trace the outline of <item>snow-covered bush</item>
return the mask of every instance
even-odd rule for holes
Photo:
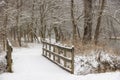
[[[0,53],[0,73],[2,73],[6,71],[6,62],[5,55],[1,55]]]
[[[83,75],[91,73],[97,73],[104,72],[113,71],[120,70],[120,57],[114,56],[109,54],[104,51],[96,51],[98,52],[93,51],[90,55],[82,56],[76,56],[75,59],[75,74],[79,75],[82,74]]]

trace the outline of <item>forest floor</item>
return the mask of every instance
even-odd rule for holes
[[[80,75],[74,75],[69,73],[65,71],[59,67],[42,56],[42,45],[40,44],[29,44],[29,47],[23,48],[14,48],[13,55],[12,53],[13,57],[12,55],[13,61],[13,73],[6,73],[0,74],[0,80],[119,80],[120,78],[120,72],[103,73],[99,74]]]

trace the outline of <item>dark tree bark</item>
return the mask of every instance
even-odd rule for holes
[[[4,29],[3,42],[3,48],[5,51],[6,46],[6,42],[7,34],[7,30],[8,18],[8,13],[6,11],[4,23],[4,28],[6,29]]]
[[[71,0],[71,17],[73,29],[73,46],[77,38],[77,26],[75,21],[74,8],[74,0]]]
[[[95,44],[99,43],[98,42],[99,35],[100,33],[100,29],[101,23],[102,15],[104,8],[105,4],[105,0],[100,0],[99,3],[100,1],[99,5],[100,3],[100,10],[98,11],[101,11],[97,14],[100,16],[98,16],[96,28],[94,38]]]
[[[31,18],[30,31],[31,42],[35,41],[34,40],[35,34],[35,25],[34,27],[35,20],[34,15],[35,15],[34,11],[35,13],[34,7],[35,9],[35,0],[33,0],[32,9],[31,13],[32,12]]]
[[[7,33],[8,20],[8,11],[5,11],[4,18],[4,22],[3,27],[4,25],[3,34],[3,50],[6,50],[6,45]],[[6,2],[6,9],[8,9],[8,0],[4,1]]]
[[[60,38],[57,27],[54,27],[55,36],[56,42],[59,42],[60,40]]]
[[[84,30],[83,39],[83,43],[86,44],[90,42],[92,38],[92,33],[91,35],[92,31],[92,0],[84,0]]]
[[[18,1],[20,0],[17,0],[17,11],[16,22],[16,26],[17,36],[16,36],[20,47],[21,45],[22,47],[21,40],[21,32],[19,24],[20,12],[21,12],[22,0]]]

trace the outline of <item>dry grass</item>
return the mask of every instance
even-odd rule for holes
[[[117,46],[116,48],[112,48],[113,53],[118,56],[120,56],[120,50]]]
[[[18,41],[11,40],[12,46],[16,47],[20,47]],[[22,47],[28,47],[27,43],[23,43],[22,41]]]
[[[75,55],[86,55],[90,53],[91,51],[95,51],[102,50],[108,53],[114,55],[118,55],[116,56],[120,55],[120,49],[116,48],[114,48],[114,49],[109,47],[109,45],[108,47],[106,42],[102,42],[97,45],[95,45],[93,41],[91,43],[84,45],[83,45],[82,41],[78,40],[79,41],[76,41],[74,45],[75,49]],[[68,44],[66,45],[70,46],[72,45],[72,41],[68,40],[61,42],[64,44]]]
[[[77,42],[75,44],[75,51],[76,55],[86,55],[90,53],[92,51],[100,50],[104,50],[105,48],[106,47],[102,44],[103,45],[96,45],[92,42],[88,44],[84,45],[81,41]]]

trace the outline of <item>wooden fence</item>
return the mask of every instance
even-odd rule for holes
[[[6,48],[7,52],[6,50],[7,54],[6,55],[7,65],[6,70],[7,68],[7,72],[12,72],[12,53],[13,49],[11,44],[9,40],[7,38],[6,44]]]
[[[45,57],[54,63],[58,65],[58,66],[71,73],[74,74],[74,47],[66,47],[54,44],[49,43],[45,41],[42,41],[43,45],[43,56]]]

